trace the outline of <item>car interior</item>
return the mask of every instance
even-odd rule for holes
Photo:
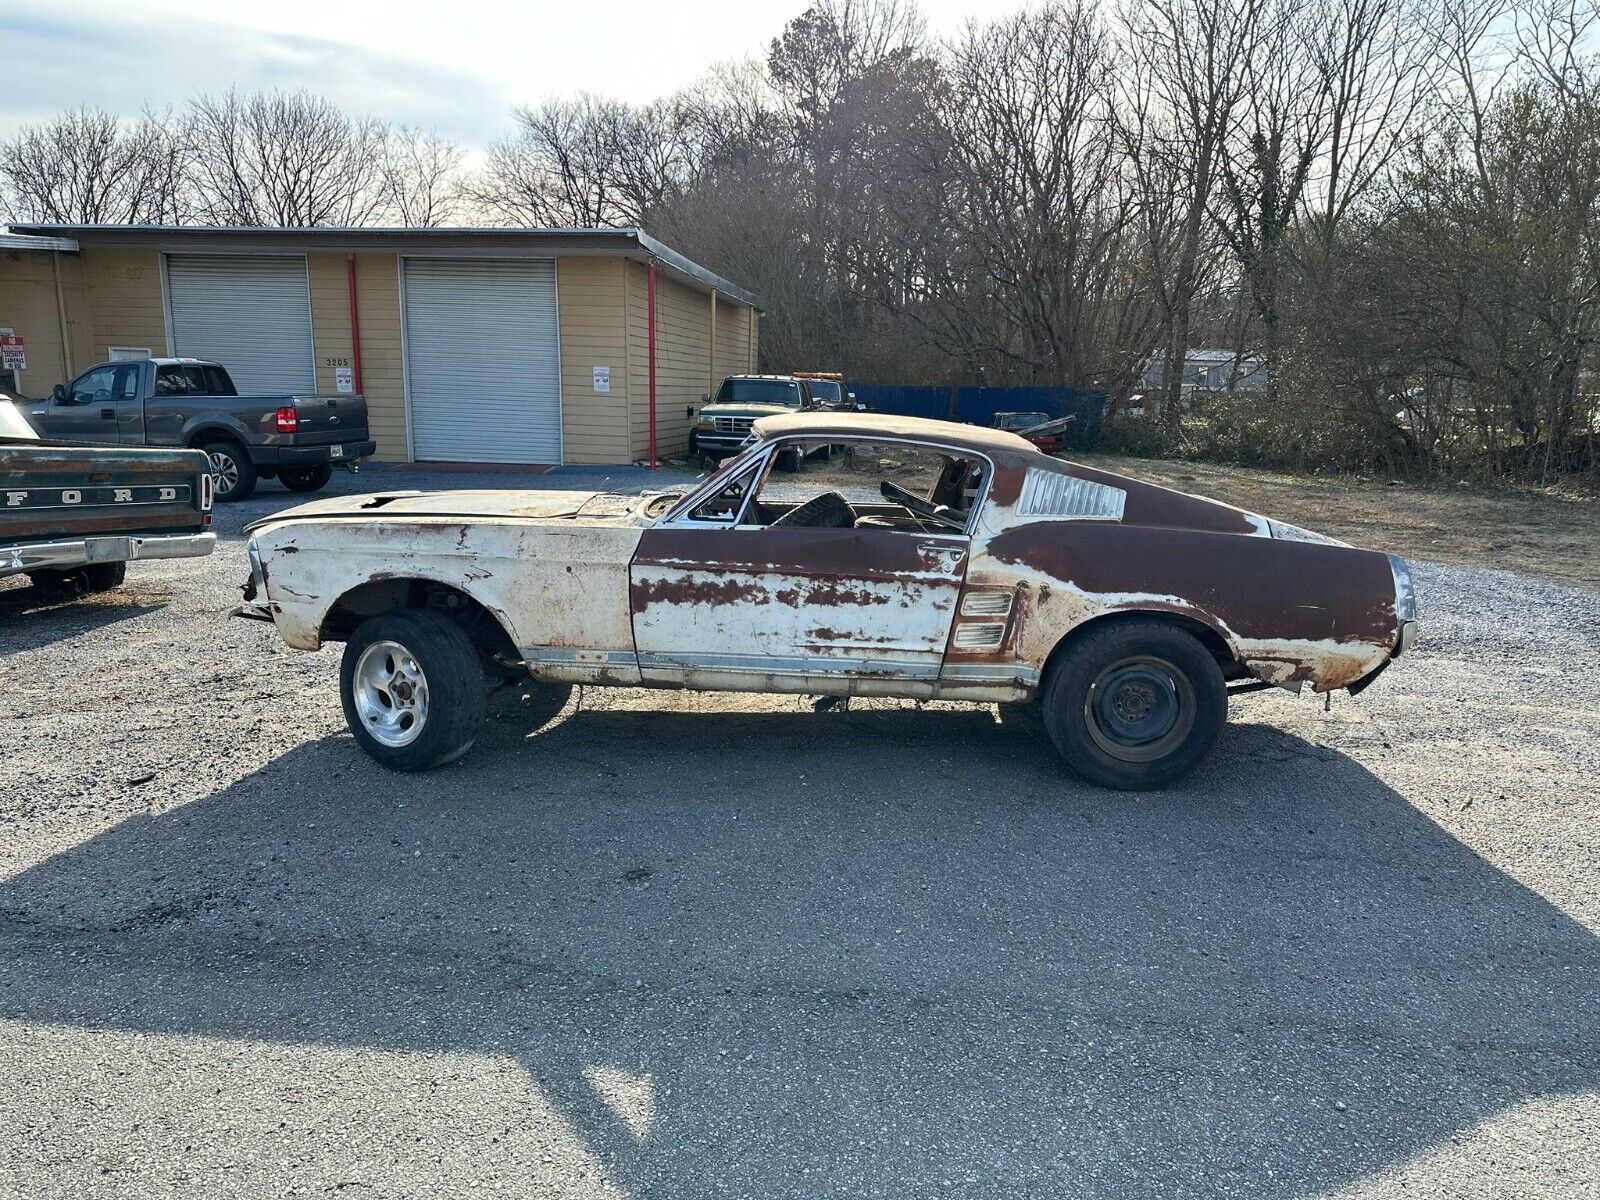
[[[737,518],[738,527],[864,529],[892,530],[919,534],[964,532],[983,488],[987,464],[983,459],[958,455],[947,449],[897,442],[854,442],[846,446],[786,441],[766,458],[755,457],[722,488],[687,514],[689,519],[726,524]]]

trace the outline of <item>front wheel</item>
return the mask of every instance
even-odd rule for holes
[[[488,687],[481,659],[463,628],[437,612],[407,609],[378,614],[359,626],[346,645],[341,662],[341,695],[348,726],[361,747],[381,765],[397,771],[420,771],[449,762],[466,753],[475,740],[485,712]]]
[[[304,493],[314,492],[320,489],[330,481],[333,469],[331,464],[323,463],[308,467],[280,468],[278,472],[279,478],[285,487],[293,492]]]
[[[1126,620],[1086,634],[1053,669],[1042,696],[1042,713],[1050,738],[1071,768],[1095,784],[1125,790],[1145,790],[1163,787],[1185,776],[1210,753],[1227,718],[1227,693],[1221,669],[1207,649],[1189,633],[1157,618]]]

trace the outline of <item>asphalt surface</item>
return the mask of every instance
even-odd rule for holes
[[[0,1196],[994,1196],[1576,1196],[1600,1194],[1600,596],[1509,574],[1420,566],[1424,643],[1361,697],[1322,704],[1274,692],[1238,700],[1217,754],[1180,789],[1146,797],[1097,791],[1062,771],[1031,725],[980,707],[880,703],[817,715],[799,698],[588,690],[552,724],[533,730],[509,697],[468,759],[420,778],[385,774],[346,735],[336,693],[337,650],[288,652],[269,628],[226,618],[245,572],[241,524],[293,499],[272,484],[221,514],[219,553],[205,561],[135,565],[121,591],[45,609],[13,586],[0,597]],[[462,483],[433,472],[388,470],[334,484],[344,490]],[[464,478],[473,485],[594,487],[606,472]]]

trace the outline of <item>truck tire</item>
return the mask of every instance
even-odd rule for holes
[[[238,442],[228,439],[219,439],[199,444],[198,448],[205,452],[211,461],[216,502],[232,502],[244,500],[254,493],[257,481],[257,472],[246,451]]]
[[[1194,636],[1157,617],[1125,620],[1087,633],[1052,669],[1041,699],[1042,715],[1050,738],[1070,768],[1094,784],[1122,790],[1147,790],[1163,787],[1185,776],[1210,753],[1227,718],[1227,693],[1221,669],[1209,651]]]
[[[85,584],[85,590],[90,593],[107,591],[121,586],[126,580],[127,563],[123,561],[91,564],[82,568]]]
[[[372,617],[358,627],[347,643],[340,663],[341,698],[348,725],[358,744],[380,764],[395,771],[419,771],[450,762],[464,754],[473,744],[485,713],[488,688],[483,666],[475,647],[462,627],[438,612],[416,609],[397,609]]]
[[[29,573],[29,580],[39,594],[53,600],[75,599],[81,596],[113,589],[121,585],[126,578],[126,562],[99,563],[64,569],[43,569]]]
[[[318,491],[329,482],[332,476],[332,464],[323,463],[307,467],[279,467],[278,477],[288,490],[299,493],[306,493]]]

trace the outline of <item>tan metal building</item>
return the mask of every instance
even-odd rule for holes
[[[285,229],[50,225],[0,230],[0,346],[20,368],[0,373],[0,389],[38,398],[92,364],[119,357],[178,355],[218,359],[243,391],[360,391],[366,396],[380,460],[603,465],[645,459],[654,444],[662,456],[684,452],[696,411],[724,376],[756,369],[760,315],[755,297],[635,229]]]

